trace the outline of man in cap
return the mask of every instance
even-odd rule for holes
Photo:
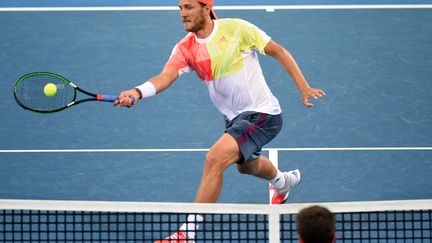
[[[258,59],[258,53],[270,56],[278,60],[294,81],[300,92],[303,104],[307,107],[311,107],[310,98],[318,99],[326,94],[321,90],[310,87],[290,53],[256,26],[244,20],[238,19],[218,19],[213,9],[213,0],[179,0],[179,7],[184,29],[189,33],[176,44],[169,59],[160,73],[137,87],[120,93],[119,99],[114,105],[133,106],[130,96],[134,97],[136,101],[150,97],[168,88],[180,75],[194,71],[207,87],[211,101],[224,117],[226,127],[225,131],[210,149],[205,158],[203,173],[195,201],[197,203],[215,203],[221,193],[224,170],[235,163],[239,172],[245,174],[249,174],[269,181],[274,191],[272,204],[280,204],[286,201],[290,191],[299,184],[302,177],[298,169],[281,173],[261,152],[262,147],[273,139],[280,132],[282,125],[281,109],[278,101],[271,92],[264,78]],[[180,231],[171,236],[167,242],[181,242],[186,239],[194,239],[195,231],[203,219],[202,215],[189,215],[191,223],[183,225]]]

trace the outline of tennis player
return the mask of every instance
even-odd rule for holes
[[[239,173],[249,174],[269,181],[274,189],[273,204],[280,204],[285,202],[290,192],[300,183],[301,175],[299,170],[284,172],[277,169],[261,152],[262,147],[273,139],[280,132],[282,125],[281,107],[269,88],[263,75],[258,59],[258,54],[268,55],[278,60],[294,81],[300,92],[303,104],[307,107],[311,107],[310,98],[317,99],[326,94],[320,89],[311,88],[290,53],[256,26],[244,20],[238,19],[218,19],[213,9],[213,0],[179,0],[180,13],[184,28],[189,33],[175,45],[169,59],[160,73],[137,87],[120,93],[119,100],[113,105],[128,106],[133,106],[130,96],[134,97],[136,101],[148,98],[167,89],[181,75],[194,71],[207,87],[211,101],[224,117],[226,127],[225,131],[210,149],[205,158],[203,173],[195,201],[197,203],[215,203],[221,193],[224,170],[236,162]],[[169,242],[182,242],[175,239],[194,239],[193,229],[187,235],[180,231],[172,235]],[[203,217],[191,215],[191,220],[201,222]],[[191,222],[193,228],[198,226]]]

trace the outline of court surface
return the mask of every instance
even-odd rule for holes
[[[160,71],[176,42],[185,35],[177,11],[139,11],[0,11],[0,113],[0,199],[41,199],[192,202],[199,183],[205,151],[224,131],[223,117],[212,107],[206,88],[194,74],[184,75],[165,92],[142,102],[130,109],[114,108],[110,104],[88,103],[51,115],[36,114],[21,109],[14,101],[12,92],[15,81],[27,72],[48,71],[63,75],[86,90],[111,94],[136,86]],[[302,184],[291,196],[289,202],[316,202],[420,199],[432,198],[432,149],[432,97],[432,8],[311,9],[297,10],[218,10],[219,17],[239,17],[256,24],[291,52],[311,85],[326,90],[327,98],[315,102],[313,109],[303,108],[296,86],[275,60],[262,56],[260,60],[268,83],[283,108],[284,127],[279,136],[265,148],[290,148],[278,152],[279,167],[284,170],[300,168],[304,174]],[[267,183],[252,177],[238,174],[233,166],[226,173],[220,202],[235,203],[268,203]],[[199,149],[188,151],[170,151],[170,149]]]

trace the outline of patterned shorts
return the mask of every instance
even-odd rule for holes
[[[232,120],[230,122],[225,116],[225,132],[231,135],[236,141],[243,157],[236,163],[241,163],[256,159],[260,156],[261,152],[263,146],[271,141],[281,130],[283,121],[281,114],[277,115],[272,115],[264,113],[246,111],[240,114]]]

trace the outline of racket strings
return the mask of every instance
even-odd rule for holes
[[[25,78],[19,82],[15,88],[15,96],[21,105],[28,109],[37,111],[46,112],[53,111],[61,109],[65,107],[75,99],[76,93],[75,89],[65,81],[57,77],[44,74],[37,74]],[[57,86],[57,91],[55,95],[51,96],[47,96],[44,92],[44,88],[49,82]]]

